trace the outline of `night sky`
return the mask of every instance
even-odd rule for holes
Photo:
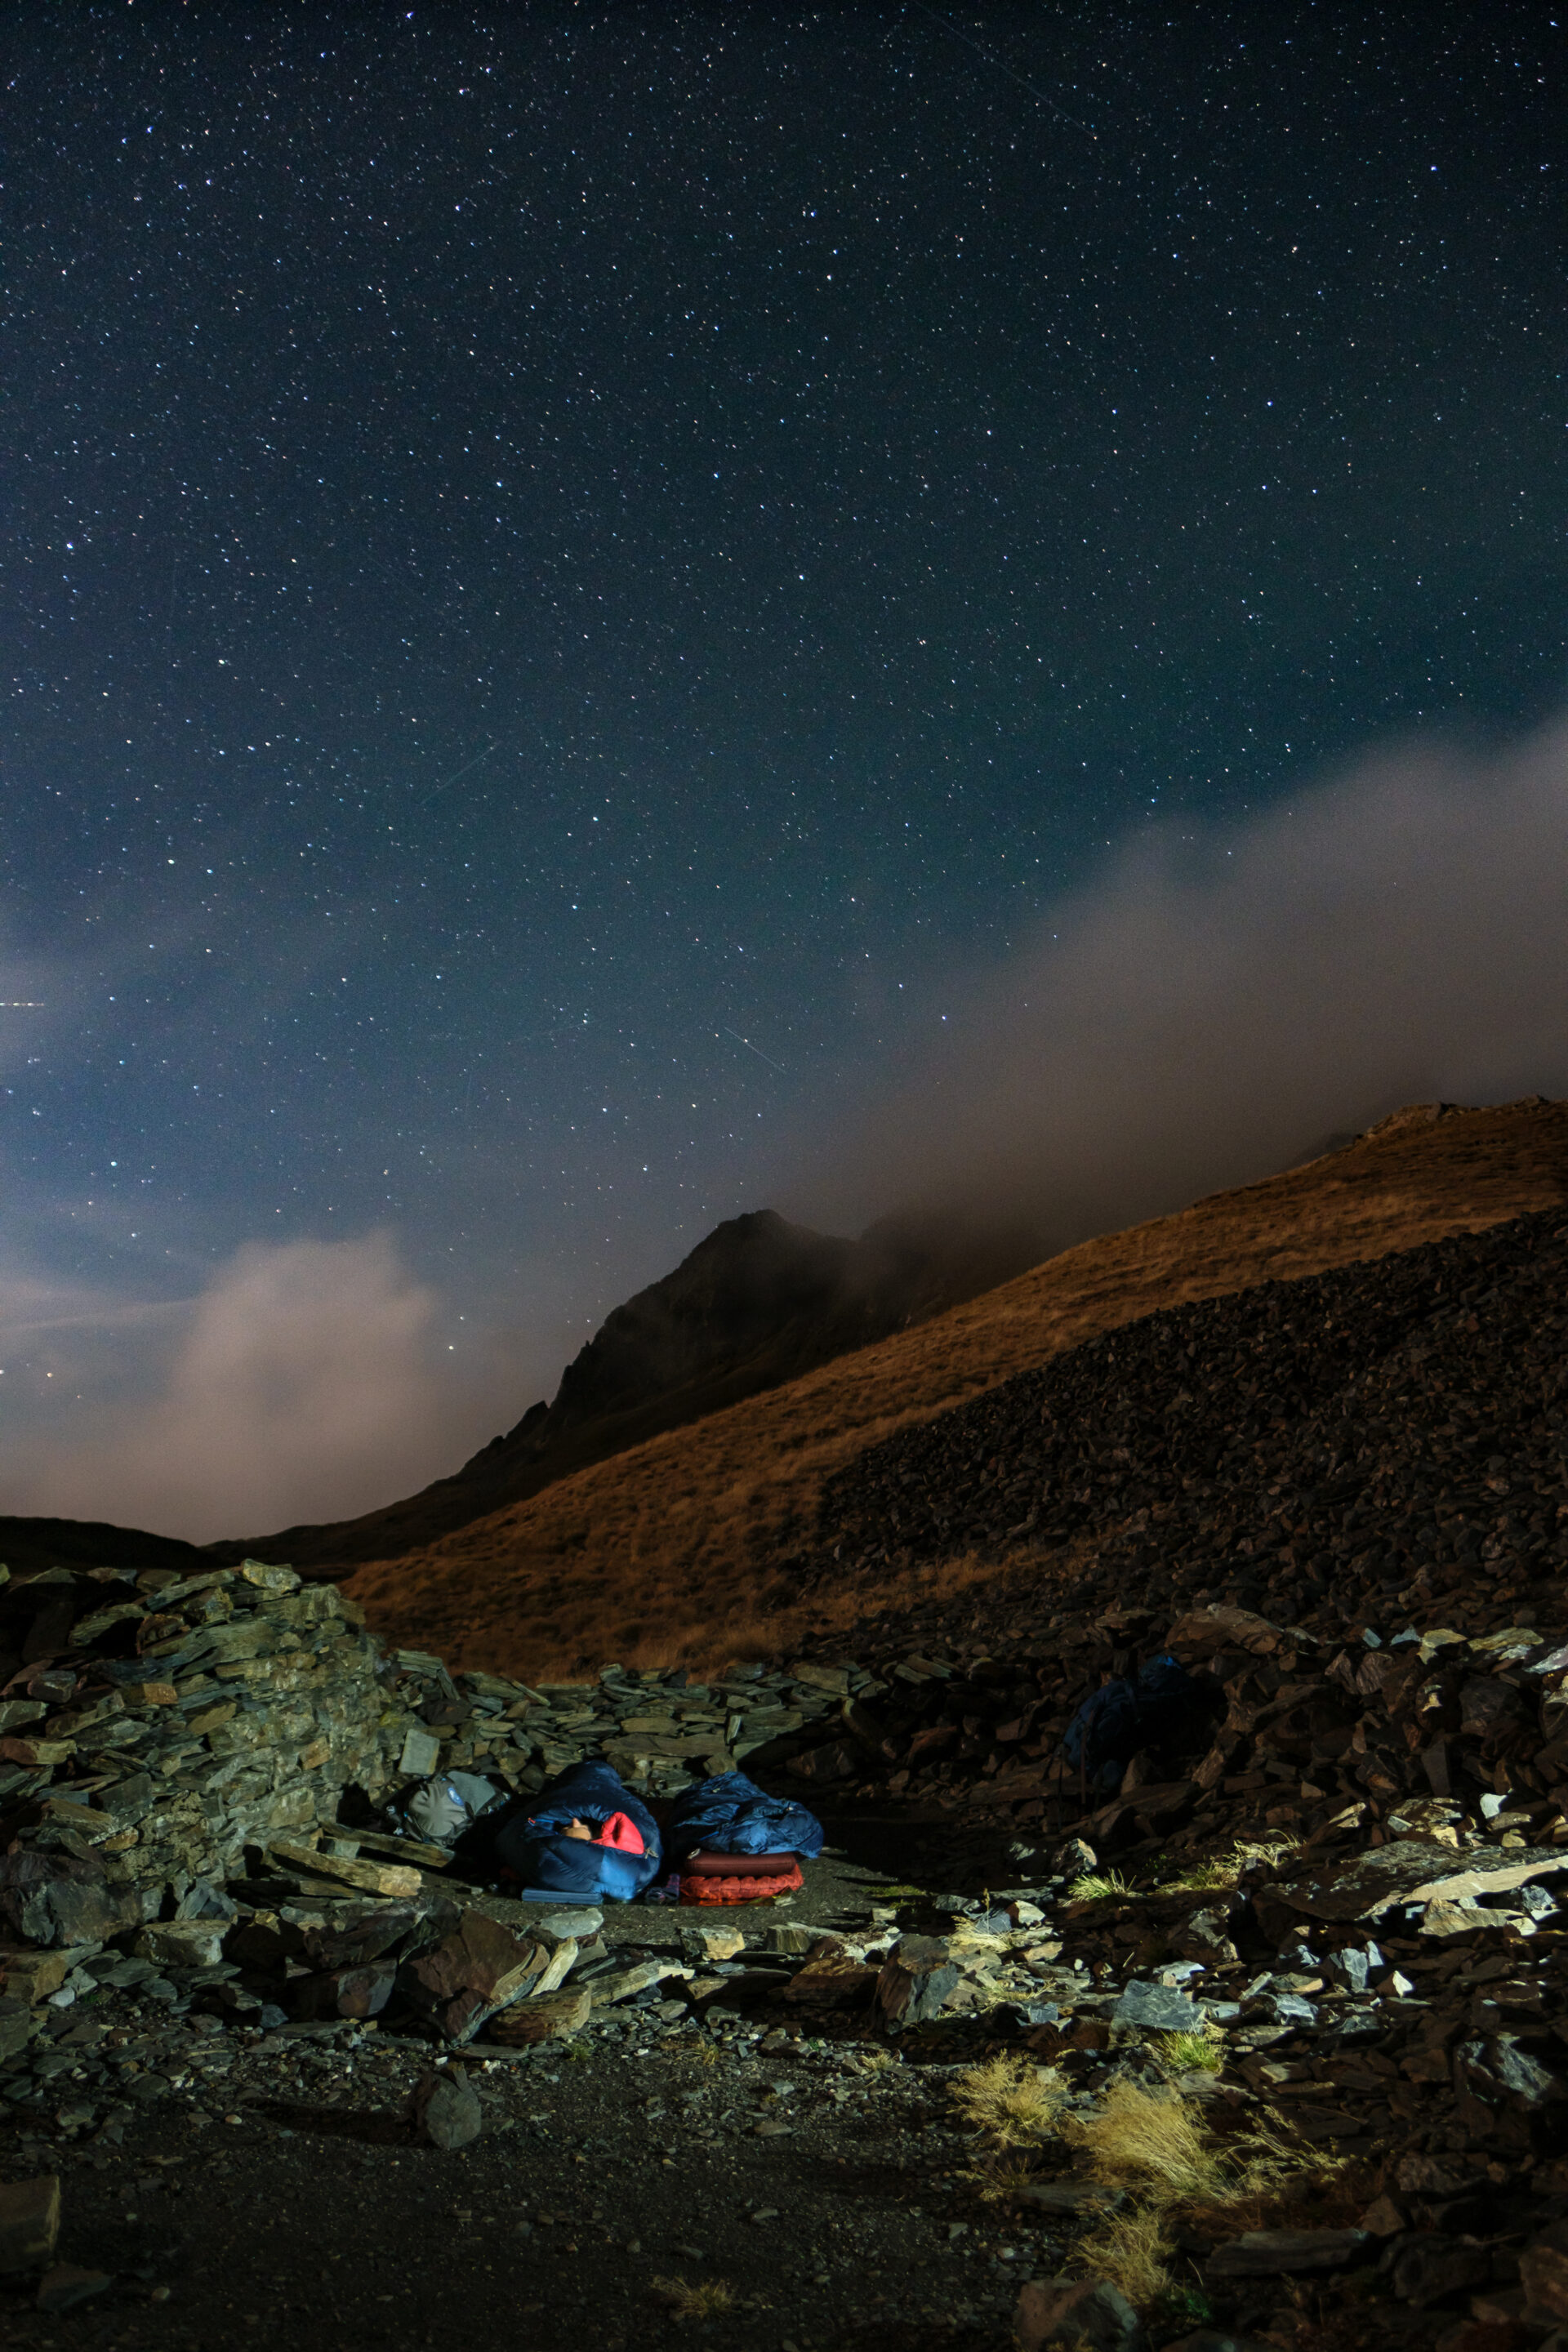
[[[1241,823],[1366,751],[1434,727],[1500,740],[1561,708],[1568,619],[1563,30],[1542,7],[743,6],[192,7],[136,4],[7,10],[4,394],[7,693],[0,934],[4,1409],[47,1452],[174,1376],[192,1393],[191,1302],[237,1284],[287,1327],[274,1271],[327,1302],[355,1349],[412,1349],[394,1430],[404,1488],[514,1419],[605,1309],[740,1207],[811,1202],[840,1122],[939,1020],[954,978],[993,971],[1141,831]],[[318,1508],[380,1500],[374,1432],[353,1475],[302,1489]],[[55,1481],[50,1507],[104,1507],[102,1493]],[[39,1502],[14,1454],[0,1505]],[[208,1328],[208,1374],[243,1339]]]

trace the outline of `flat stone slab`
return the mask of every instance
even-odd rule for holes
[[[1349,2265],[1371,2242],[1369,2232],[1359,2228],[1333,2231],[1253,2231],[1217,2249],[1204,2265],[1208,2274],[1218,2277],[1277,2276],[1331,2270]]]
[[[60,2218],[60,2181],[55,2175],[0,2184],[0,2273],[14,2273],[37,2268],[47,2261],[57,2242]]]
[[[1458,1902],[1512,1891],[1537,1878],[1568,1870],[1568,1849],[1479,1848],[1462,1855],[1418,1840],[1406,1840],[1355,1855],[1341,1868],[1269,1890],[1299,1913],[1329,1923],[1371,1922],[1395,1906]]]

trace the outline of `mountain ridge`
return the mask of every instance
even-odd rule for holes
[[[352,1520],[293,1526],[264,1536],[218,1541],[203,1548],[216,1564],[230,1564],[247,1555],[285,1559],[307,1574],[342,1568],[433,1540],[542,1490],[563,1476],[771,1388],[993,1287],[1038,1255],[1037,1237],[1019,1223],[990,1224],[953,1213],[903,1213],[879,1220],[854,1240],[822,1234],[765,1209],[724,1221],[668,1273],[617,1306],[564,1370],[553,1402],[535,1404],[451,1475]]]

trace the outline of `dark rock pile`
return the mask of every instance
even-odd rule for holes
[[[1022,1549],[1052,1569],[1050,1607],[1216,1592],[1286,1623],[1321,1609],[1331,1622],[1399,1601],[1418,1618],[1439,1609],[1479,1627],[1526,1596],[1561,1607],[1568,1540],[1568,1230],[1555,1211],[1325,1275],[1151,1315],[868,1450],[827,1486],[806,1589],[835,1590],[910,1564]]]
[[[168,1570],[58,1569],[0,1585],[0,1929],[43,1946],[105,1938],[153,1922],[200,1922],[249,1850],[333,1820],[345,1786],[380,1795],[394,1777],[404,1731],[377,1650],[353,1607],[329,1587],[305,1591],[291,1570],[257,1563],[182,1578]]]
[[[845,1694],[871,1685],[869,1670],[803,1662],[793,1670],[737,1663],[712,1682],[697,1681],[683,1669],[629,1670],[607,1664],[592,1682],[531,1685],[475,1671],[452,1677],[439,1658],[404,1649],[394,1654],[398,1696],[418,1717],[399,1759],[405,1777],[462,1769],[495,1778],[499,1786],[528,1793],[584,1758],[605,1759],[639,1795],[675,1796],[695,1779],[744,1766],[752,1771],[783,1760],[825,1723],[831,1728]]]

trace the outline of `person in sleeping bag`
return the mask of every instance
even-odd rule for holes
[[[713,1776],[687,1789],[677,1801],[669,1816],[664,1839],[672,1862],[678,1864],[692,1853],[754,1856],[793,1853],[804,1860],[816,1858],[823,1849],[825,1832],[816,1818],[800,1802],[770,1796],[743,1773],[735,1770]]]
[[[496,1860],[521,1880],[523,1893],[571,1897],[589,1902],[634,1900],[658,1874],[661,1853],[659,1832],[652,1815],[606,1763],[584,1762],[569,1769],[531,1800],[525,1800],[500,1823],[492,1846]]]

